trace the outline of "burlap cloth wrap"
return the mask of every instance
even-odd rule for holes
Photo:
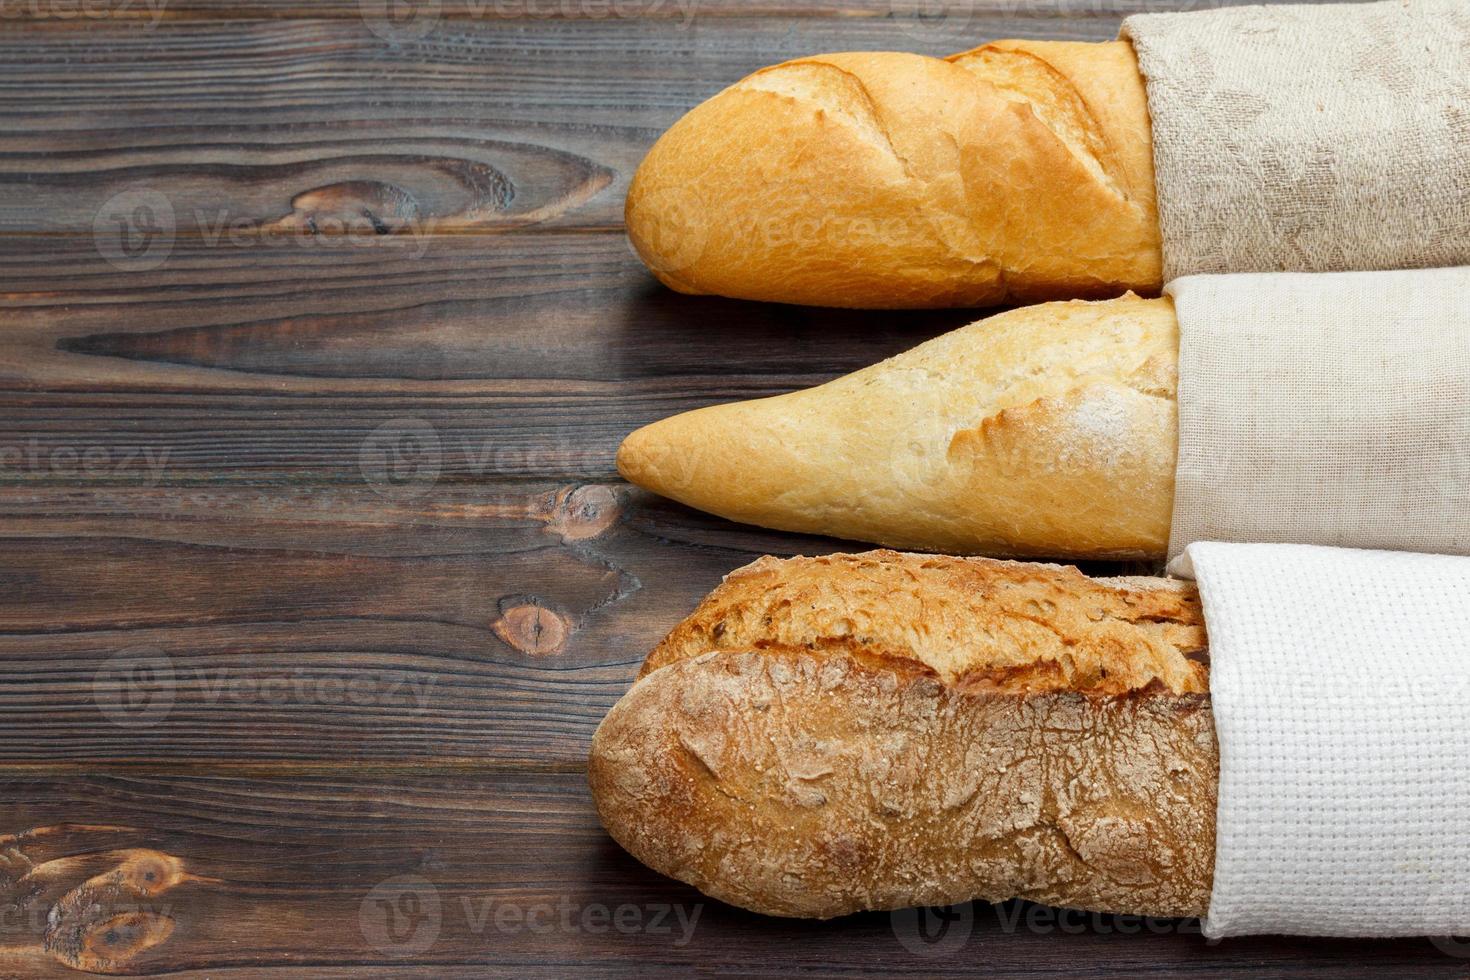
[[[1273,271],[1340,271],[1470,265],[1470,0],[1392,0],[1365,4],[1253,6],[1129,17],[1120,35],[1133,43],[1147,83],[1167,280],[1194,273]]]

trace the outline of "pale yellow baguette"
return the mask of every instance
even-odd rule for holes
[[[816,388],[764,399],[709,407],[656,422],[629,435],[618,452],[618,469],[628,480],[681,502],[733,520],[908,549],[1003,556],[1090,558],[1159,558],[1165,554],[1171,518],[1177,438],[1176,383],[1178,332],[1171,301],[1127,296],[1110,301],[1053,303],[1018,309],[964,327],[875,365]]]
[[[1091,910],[1157,916],[1198,916],[1208,905],[1213,868],[1218,756],[1210,708],[1203,615],[1193,585],[1162,579],[1090,579],[1067,567],[876,552],[756,563],[734,573],[652,654],[642,676],[609,713],[593,738],[588,777],[601,819],[612,836],[644,864],[728,902],[765,914],[824,918],[864,910],[1021,898]]]
[[[632,244],[657,276],[675,290],[790,303],[875,308],[966,306],[1072,298],[1096,298],[1161,288],[1162,264],[1146,96],[1133,51],[1128,43],[1002,41],[944,59],[897,53],[843,53],[801,59],[758,71],[693,109],[656,142],[633,177],[625,218]]]

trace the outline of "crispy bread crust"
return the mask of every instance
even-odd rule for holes
[[[773,653],[843,653],[875,666],[927,674],[958,690],[1015,693],[1075,691],[1091,695],[1118,695],[1159,686],[1176,693],[1205,693],[1208,668],[1189,657],[1204,652],[1207,640],[1198,595],[1192,584],[1166,579],[1092,579],[1067,566],[875,552],[780,560],[769,556],[733,572],[647,657],[640,678],[676,661],[715,651],[756,650]]]
[[[761,562],[735,573],[656,649],[644,675],[611,711],[594,737],[588,775],[601,818],[612,836],[642,862],[722,900],[766,914],[825,918],[861,910],[1017,897],[1093,910],[1165,916],[1203,914],[1210,890],[1218,758],[1201,655],[1204,639],[1197,598],[1188,587],[1150,579],[1088,580],[1071,568],[879,553]]]
[[[679,291],[818,305],[868,307],[968,306],[1117,294],[1128,288],[1155,292],[1161,285],[1162,265],[1145,89],[1128,43],[1004,41],[942,59],[890,52],[817,55],[760,70],[691,110],[656,142],[634,176],[626,204],[630,241],[662,281]]]
[[[893,358],[815,388],[759,400],[712,406],[661,420],[631,433],[618,451],[618,468],[627,479],[662,495],[733,520],[908,549],[1024,557],[1159,558],[1166,550],[1172,509],[1177,442],[1178,324],[1170,300],[1127,296],[1110,301],[1052,303],[1006,312],[944,335]]]

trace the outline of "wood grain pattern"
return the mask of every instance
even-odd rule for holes
[[[896,48],[941,55],[1005,35],[1100,40],[1151,0],[816,0],[413,0],[399,21],[373,0],[0,0],[0,771],[0,977],[74,977],[81,971],[195,978],[416,978],[669,975],[961,975],[1464,976],[1466,948],[1446,942],[1346,943],[1253,939],[1208,946],[1185,926],[982,906],[958,943],[925,944],[913,917],[861,916],[822,925],[761,919],[719,905],[639,867],[598,829],[581,774],[589,735],[651,647],[725,572],[762,554],[820,553],[852,545],[735,526],[638,492],[615,479],[613,449],[629,429],[675,411],[809,385],[868,364],[974,318],[968,311],[896,314],[802,309],[677,296],[653,284],[620,234],[621,196],[647,145],[688,107],[759,66],[819,50]],[[700,915],[686,943],[673,908]]]
[[[646,652],[728,571],[770,550],[833,550],[833,544],[736,527],[621,486],[445,489],[404,501],[385,499],[372,489],[25,491],[0,492],[0,762],[94,761],[187,763],[494,761],[581,766],[595,724],[631,681]]]
[[[0,764],[66,761],[208,765],[337,763],[582,766],[595,725],[632,681],[645,655],[727,572],[764,554],[823,553],[857,546],[733,525],[621,485],[585,484],[560,486],[424,487],[400,500],[372,488],[4,490],[0,499]]]
[[[0,784],[18,832],[7,843],[0,881],[9,909],[0,963],[28,976],[70,976],[62,967],[190,977],[269,966],[268,976],[390,976],[710,974],[842,976],[861,972],[904,976],[1039,975],[1064,951],[1069,973],[1085,976],[1218,975],[1245,960],[1258,975],[1461,976],[1465,964],[1425,940],[1371,943],[1265,939],[1206,946],[1189,922],[1065,914],[1021,904],[969,908],[944,943],[926,945],[912,916],[873,914],[820,923],[767,919],[734,910],[657,877],[620,851],[597,826],[580,772],[521,773],[484,769],[454,773],[344,772],[283,778],[215,773],[45,772],[8,775]],[[438,964],[471,965],[481,971],[439,972]]]
[[[313,479],[363,484],[363,454],[422,432],[439,479],[479,482],[503,477],[612,479],[615,445],[634,427],[691,407],[807,387],[881,359],[974,318],[967,312],[885,313],[815,310],[681,296],[656,285],[619,236],[560,234],[387,239],[363,247],[290,244],[245,248],[179,242],[157,270],[125,272],[108,263],[87,240],[45,237],[0,238],[0,314],[6,318],[7,344],[0,356],[0,482],[103,485]]]
[[[0,10],[11,21],[62,23],[111,20],[152,22],[220,18],[286,19],[383,17],[408,29],[418,17],[439,20],[536,21],[635,19],[692,22],[693,18],[740,17],[827,17],[880,19],[902,32],[911,20],[934,28],[948,22],[949,30],[980,15],[1003,15],[1041,19],[1038,32],[1050,33],[1059,21],[1092,18],[1109,19],[1166,7],[1197,9],[1225,5],[1231,0],[1050,0],[949,0],[940,3],[921,0],[624,0],[405,0],[401,13],[387,14],[385,0],[95,0],[85,6],[76,0],[28,0],[24,4],[13,0]],[[1257,0],[1262,3],[1325,3],[1343,0]]]
[[[901,47],[941,54],[1036,28],[1025,18],[985,12],[957,25],[900,36],[882,19],[699,18],[685,28],[657,19],[497,21],[447,19],[423,40],[391,43],[354,20],[160,23],[102,22],[84,26],[39,21],[31,31],[0,31],[0,90],[25,93],[0,109],[0,231],[83,231],[112,226],[148,202],[181,235],[214,238],[288,232],[300,225],[371,238],[379,224],[430,232],[499,231],[508,226],[618,228],[628,179],[652,140],[691,106],[761,66],[816,51]],[[1069,36],[1098,39],[1113,33],[1113,22],[1092,18],[1063,22]]]
[[[212,242],[266,237],[501,232],[513,228],[618,228],[628,179],[652,140],[694,104],[761,66],[818,51],[895,49],[942,55],[1000,37],[1037,35],[1084,40],[1105,40],[1143,0],[1008,0],[940,5],[942,17],[917,2],[807,8],[787,3],[752,6],[721,0],[514,0],[425,4],[427,33],[376,22],[372,0],[329,1],[320,8],[265,2],[255,6],[195,0],[0,0],[0,90],[25,94],[0,110],[0,232],[96,232],[134,238],[154,227]]]

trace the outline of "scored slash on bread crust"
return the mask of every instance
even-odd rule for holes
[[[1121,694],[1157,685],[1179,694],[1207,691],[1207,669],[1189,656],[1205,652],[1206,640],[1198,594],[1191,584],[1169,579],[1094,579],[1066,566],[874,552],[782,560],[767,556],[732,573],[649,654],[640,678],[672,662],[716,651],[841,652],[878,665],[902,659],[904,669],[926,673],[959,690],[1010,693],[1063,690],[1094,694]]]
[[[589,779],[604,826],[642,862],[722,900],[766,914],[825,918],[861,910],[1019,897],[1092,910],[1165,916],[1203,914],[1211,880],[1218,758],[1209,704],[1203,619],[1193,586],[1161,579],[1093,579],[1059,566],[872,552],[861,555],[759,561],[732,574],[653,652],[639,679],[598,728],[589,762]]]
[[[626,205],[626,224],[636,251],[663,282],[679,291],[828,306],[877,307],[970,306],[1116,294],[1126,289],[1155,291],[1161,287],[1162,265],[1146,95],[1132,47],[1126,43],[1003,41],[942,59],[892,52],[819,54],[762,69],[693,108],[655,143],[633,178]]]
[[[628,435],[618,452],[618,470],[632,483],[731,520],[910,549],[1025,557],[1163,558],[1170,528],[1177,447],[1178,326],[1171,300],[1127,296],[1107,301],[1051,303],[1009,311],[952,331],[887,360],[811,389],[755,400],[710,406],[657,421]]]

